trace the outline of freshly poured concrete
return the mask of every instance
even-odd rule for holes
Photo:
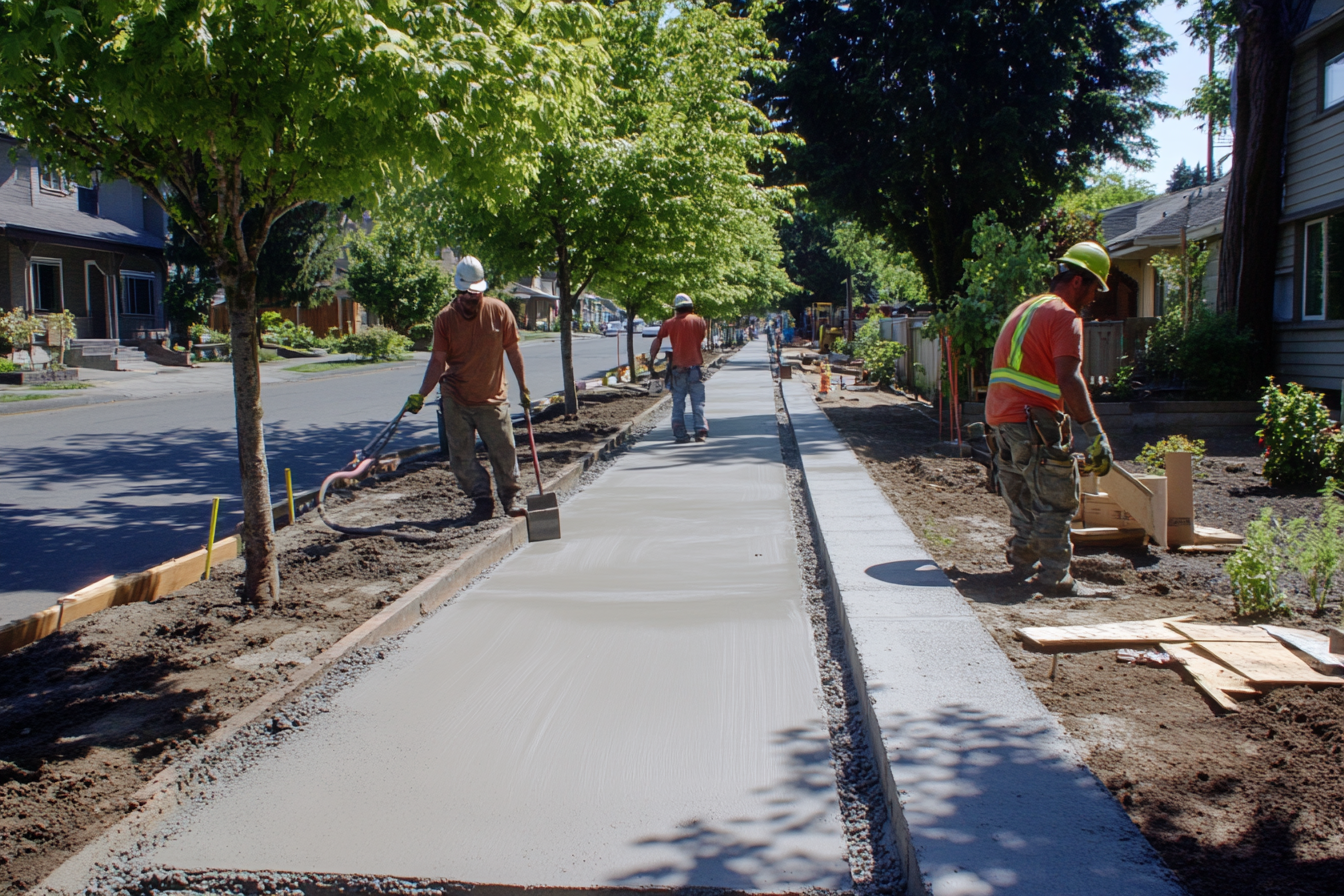
[[[764,349],[759,342],[743,351],[707,384],[712,439],[706,444],[674,445],[667,422],[561,510],[564,540],[528,545],[476,587],[410,633],[404,645],[336,697],[333,710],[283,743],[193,814],[151,860],[183,869],[273,870],[385,875],[529,886],[686,885],[769,891],[847,887],[849,878],[817,670],[801,589]]]
[[[1081,761],[1066,733],[1022,680],[967,603],[925,551],[817,404],[806,382],[784,381],[784,396],[798,442],[808,488],[843,618],[854,672],[866,693],[870,738],[879,742],[887,761],[881,775],[897,827],[911,893],[939,896],[1066,896],[1175,896],[1183,892],[1129,819]]]

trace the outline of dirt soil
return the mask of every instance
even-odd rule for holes
[[[338,494],[328,502],[331,518],[343,525],[368,526],[396,519],[414,521],[423,543],[386,536],[352,538],[329,530],[311,512],[278,533],[282,600],[271,610],[259,611],[241,603],[242,560],[217,565],[211,581],[197,583],[158,601],[114,608],[72,623],[61,632],[0,658],[0,894],[26,891],[133,807],[131,796],[164,767],[180,758],[222,721],[273,687],[425,577],[508,523],[502,515],[478,521],[439,454],[433,454]],[[547,479],[597,446],[658,399],[628,392],[582,393],[579,420],[566,420],[554,412],[534,423],[543,473]],[[536,487],[522,425],[515,433],[525,490]]]
[[[1118,664],[1114,650],[1059,655],[1056,677],[1050,679],[1051,655],[1027,651],[1012,632],[1022,626],[1083,624],[1193,614],[1202,622],[1233,622],[1229,584],[1221,568],[1227,554],[1172,554],[1158,548],[1079,550],[1074,576],[1111,590],[1111,599],[1044,598],[1013,577],[1003,557],[1004,543],[1011,531],[1003,499],[985,491],[985,469],[972,461],[940,456],[929,449],[939,441],[937,410],[897,395],[835,392],[821,404],[905,520],[964,595],[1015,666],[1075,738],[1093,770],[1123,804],[1132,819],[1195,896],[1225,896],[1226,892],[1323,896],[1344,893],[1344,755],[1344,688],[1285,688],[1242,702],[1240,713],[1220,715],[1172,669]],[[1196,521],[1238,532],[1265,506],[1274,506],[1284,517],[1315,514],[1319,498],[1275,489],[1260,476],[1261,461],[1252,432],[1184,433],[1207,441],[1210,456],[1200,465],[1195,487]],[[1314,618],[1301,581],[1289,580],[1295,612],[1271,621],[1320,631],[1339,618],[1339,600],[1332,598],[1327,617]],[[1145,443],[1171,434],[1112,435],[1117,458],[1134,458]]]

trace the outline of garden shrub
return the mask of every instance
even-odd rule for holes
[[[1334,454],[1331,450],[1333,441],[1329,412],[1318,394],[1302,388],[1299,384],[1290,382],[1280,389],[1270,376],[1261,398],[1263,411],[1258,420],[1262,427],[1256,434],[1265,448],[1264,476],[1276,487],[1304,487],[1319,488],[1327,477],[1327,466]]]
[[[1199,465],[1206,453],[1205,442],[1201,440],[1191,440],[1183,435],[1171,435],[1155,444],[1145,444],[1139,454],[1135,459],[1135,463],[1142,465],[1149,475],[1161,475],[1165,469],[1165,455],[1169,452],[1189,452],[1192,456],[1192,465]]]
[[[1147,336],[1145,360],[1154,377],[1180,380],[1191,394],[1206,400],[1232,400],[1246,397],[1252,388],[1253,366],[1247,360],[1255,355],[1256,343],[1251,333],[1238,329],[1234,316],[1217,314],[1202,304],[1195,304],[1188,328],[1181,307],[1174,308],[1162,316]]]
[[[1246,526],[1245,542],[1226,562],[1224,568],[1231,582],[1235,614],[1245,616],[1283,610],[1287,604],[1279,585],[1284,565],[1284,552],[1281,546],[1281,537],[1284,531],[1281,521],[1271,508],[1265,507],[1258,518]]]
[[[431,340],[433,336],[434,331],[432,322],[423,322],[412,325],[409,329],[408,334],[410,339],[417,342],[423,340]]]
[[[856,333],[852,343],[846,343],[846,353],[863,359],[865,368],[869,371],[870,379],[882,385],[890,385],[894,379],[896,360],[905,354],[905,346],[901,343],[881,339],[879,318],[873,316],[868,319]]]
[[[19,371],[19,366],[9,359],[0,359],[0,373],[7,373]]]
[[[1335,495],[1336,483],[1332,477],[1321,490],[1322,504],[1319,518],[1314,521],[1304,517],[1292,520],[1286,527],[1287,539],[1286,551],[1289,563],[1302,577],[1307,586],[1309,596],[1318,615],[1324,611],[1327,598],[1344,554],[1344,542],[1341,538],[1341,529],[1344,525],[1344,504]]]
[[[378,326],[365,328],[357,333],[348,334],[341,338],[339,345],[339,351],[354,354],[358,357],[370,360],[400,360],[406,357],[411,345],[410,339],[389,328]]]

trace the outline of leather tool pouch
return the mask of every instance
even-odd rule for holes
[[[1065,414],[1034,406],[1028,406],[1027,410],[1033,442],[1038,447],[1052,447],[1066,450],[1071,440],[1070,436],[1069,417]]]

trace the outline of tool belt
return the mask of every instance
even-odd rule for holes
[[[1067,450],[1071,440],[1071,429],[1068,415],[1038,406],[1024,406],[1033,447],[1053,447]]]

